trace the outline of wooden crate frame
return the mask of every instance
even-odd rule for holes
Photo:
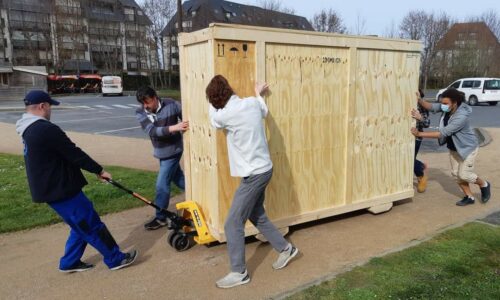
[[[240,97],[252,96],[254,81],[267,81],[271,87],[271,93],[266,99],[271,114],[265,121],[270,151],[274,166],[274,175],[266,194],[266,209],[273,222],[280,228],[367,208],[375,212],[387,211],[395,201],[413,197],[413,172],[414,138],[409,132],[414,123],[409,111],[416,106],[414,93],[418,89],[421,43],[414,41],[355,36],[216,23],[203,30],[179,34],[180,71],[184,118],[190,121],[191,129],[185,136],[184,170],[186,177],[186,199],[198,201],[205,216],[212,235],[219,241],[225,241],[223,225],[239,180],[230,177],[224,133],[211,127],[208,118],[208,103],[204,94],[207,84],[214,75],[223,74]],[[253,235],[258,231],[249,224],[246,229],[246,235]]]

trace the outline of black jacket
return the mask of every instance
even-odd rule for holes
[[[74,196],[79,193],[87,183],[81,171],[83,169],[95,174],[99,174],[103,168],[73,143],[63,131],[57,125],[45,120],[38,120],[26,128],[22,135],[25,146],[24,155],[29,186],[32,196],[33,202],[39,203],[60,201]]]

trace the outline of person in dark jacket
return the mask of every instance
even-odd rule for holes
[[[81,190],[87,183],[80,169],[96,174],[99,179],[103,180],[112,178],[102,167],[72,142],[61,128],[50,122],[52,105],[59,105],[58,101],[53,100],[48,94],[42,91],[32,91],[25,96],[26,112],[16,124],[16,131],[22,138],[24,145],[24,157],[28,182],[33,202],[38,203],[46,203],[69,225],[71,229],[65,248],[65,252],[60,261],[59,268],[61,272],[78,272],[92,269],[93,265],[80,261],[86,247],[89,243],[103,255],[105,264],[113,271],[128,266],[134,262],[137,256],[137,250],[126,253],[121,252],[117,244],[105,225],[100,219],[91,202]]]
[[[427,165],[421,161],[417,159],[417,155],[419,151],[423,138],[419,137],[416,137],[415,144],[414,167],[414,173],[418,180],[417,189],[418,192],[421,193],[425,192],[427,185],[428,177],[426,173],[427,169]],[[423,132],[425,128],[429,128],[430,124],[429,111],[419,104],[417,104],[417,109],[412,109],[412,116],[416,121],[416,127],[419,132]],[[419,88],[419,92],[420,99],[424,97],[423,91]]]
[[[153,154],[155,158],[159,159],[159,170],[156,183],[156,191],[155,204],[163,209],[168,208],[170,197],[170,186],[173,181],[180,189],[185,190],[185,181],[184,174],[179,164],[183,151],[183,146],[182,133],[188,130],[189,126],[189,121],[182,121],[182,109],[180,103],[172,99],[160,99],[157,95],[155,90],[150,87],[145,86],[140,88],[136,93],[137,100],[142,106],[136,110],[136,117],[145,133],[150,137],[154,149]],[[167,218],[166,213],[162,210],[156,210],[155,217],[144,225],[147,230],[154,230],[167,225]]]

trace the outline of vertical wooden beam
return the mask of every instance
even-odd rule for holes
[[[187,67],[185,55],[185,46],[179,46],[179,67],[180,75],[181,97],[182,111],[183,115],[183,119],[189,121],[190,117],[191,117],[189,103],[193,100],[188,98],[188,87],[187,85],[189,82],[187,71]],[[184,151],[183,156],[183,169],[185,176],[185,192],[186,200],[192,200],[191,181],[191,172],[190,141],[191,135],[189,130],[183,136]],[[170,66],[170,72],[172,71]]]
[[[266,45],[264,41],[257,41],[256,44],[256,63],[255,67],[256,67],[255,73],[256,75],[256,79],[255,77],[256,82],[265,82],[266,80]]]
[[[356,92],[357,58],[357,48],[351,47],[349,50],[349,69],[348,90],[347,116],[346,120],[347,124],[347,132],[345,160],[346,167],[345,168],[345,177],[346,181],[345,186],[345,204],[352,204],[352,198],[353,172],[352,167],[353,163],[354,139],[354,120],[355,114]]]

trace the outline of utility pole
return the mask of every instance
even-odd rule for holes
[[[182,0],[177,0],[177,4],[178,22],[178,32],[183,32],[182,19],[183,16],[181,15],[183,14],[182,7]]]

